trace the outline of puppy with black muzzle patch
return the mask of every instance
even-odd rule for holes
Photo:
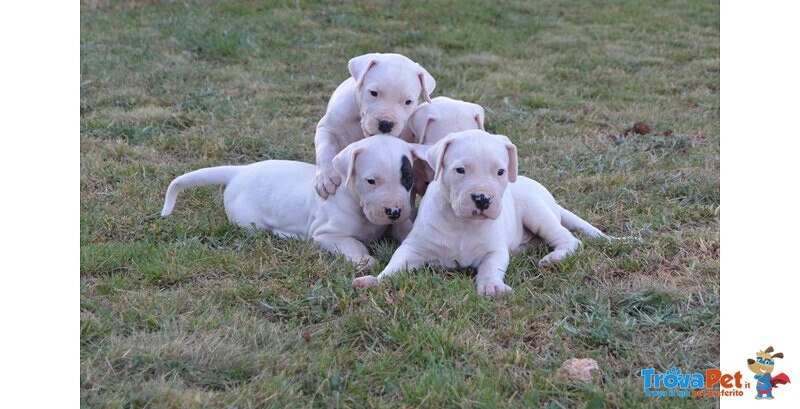
[[[353,287],[373,287],[383,279],[406,269],[411,269],[430,262],[447,267],[477,267],[477,290],[480,295],[499,296],[512,290],[502,281],[510,259],[509,251],[518,251],[524,244],[534,245],[543,242],[553,250],[538,262],[543,268],[561,260],[576,249],[581,243],[569,230],[577,230],[591,237],[608,237],[595,227],[557,204],[554,198],[542,185],[531,179],[517,175],[517,149],[505,136],[489,134],[483,131],[474,130],[454,133],[439,141],[426,152],[426,159],[435,171],[435,176],[421,202],[418,216],[410,233],[393,255],[389,263],[377,277],[371,275],[357,278],[353,282]]]
[[[349,145],[332,159],[332,164],[338,175],[345,181],[344,192],[324,200],[315,193],[316,166],[298,161],[270,160],[242,166],[224,166],[201,169],[182,175],[171,182],[166,194],[162,217],[172,213],[179,192],[190,187],[217,184],[226,185],[224,196],[225,211],[231,222],[246,229],[268,230],[280,237],[310,238],[328,251],[341,254],[360,267],[368,267],[376,262],[365,245],[384,236],[388,227],[392,226],[395,237],[401,241],[411,228],[409,191],[412,185],[411,165],[417,154],[411,145],[391,135],[376,135]]]

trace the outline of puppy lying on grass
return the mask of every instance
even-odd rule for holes
[[[161,216],[167,216],[172,212],[179,193],[186,188],[207,185],[226,185],[224,196],[225,211],[231,222],[246,229],[268,230],[281,237],[310,238],[329,251],[342,254],[359,267],[368,267],[376,262],[365,245],[384,236],[389,225],[395,226],[396,238],[401,240],[410,229],[411,208],[409,194],[412,184],[412,163],[416,156],[412,146],[392,135],[376,135],[349,145],[332,159],[333,167],[345,183],[341,193],[324,199],[315,193],[317,166],[302,162],[279,160],[269,160],[242,166],[224,166],[200,169],[178,177],[169,184]]]
[[[538,262],[543,267],[558,262],[577,249],[581,243],[570,231],[577,230],[590,237],[610,238],[598,229],[574,214],[558,205],[552,195],[539,183],[529,178],[517,175],[517,149],[505,136],[489,134],[479,130],[470,130],[451,134],[433,145],[426,153],[426,159],[435,172],[435,176],[422,199],[418,215],[410,234],[396,251],[387,265],[377,277],[371,275],[355,278],[353,287],[371,287],[377,285],[380,281],[405,269],[410,269],[432,262],[447,267],[477,267],[477,290],[480,295],[499,296],[513,290],[502,281],[510,259],[509,251],[518,251],[524,244],[536,245],[542,242],[554,249]]]

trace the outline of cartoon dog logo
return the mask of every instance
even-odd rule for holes
[[[784,385],[791,382],[789,378],[784,372],[773,377],[772,374],[774,367],[774,358],[783,358],[784,354],[780,352],[772,354],[774,350],[772,345],[765,350],[756,353],[756,359],[747,359],[748,369],[755,373],[755,378],[757,381],[756,390],[758,394],[754,399],[773,399],[772,391],[773,387],[777,388],[778,385]]]

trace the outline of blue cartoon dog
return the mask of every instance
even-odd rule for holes
[[[774,369],[774,358],[783,358],[784,354],[780,352],[772,354],[774,350],[772,345],[765,350],[757,352],[755,360],[751,359],[747,359],[748,367],[754,374],[757,381],[756,389],[757,393],[756,399],[773,399],[772,389],[778,385],[790,383],[790,379],[786,374],[782,373],[775,376],[771,376]]]

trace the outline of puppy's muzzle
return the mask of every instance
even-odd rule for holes
[[[478,209],[482,211],[488,209],[491,204],[491,198],[486,196],[483,194],[471,194],[471,198],[475,204]]]
[[[378,126],[379,124],[378,128],[381,133],[390,133],[394,125],[394,121],[384,120],[380,120]]]
[[[400,218],[402,209],[398,208],[385,208],[385,212],[387,216],[390,220],[396,220]]]

